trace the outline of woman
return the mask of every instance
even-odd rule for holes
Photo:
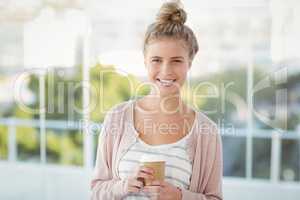
[[[222,199],[222,152],[221,143],[216,124],[199,111],[195,111],[184,103],[180,96],[180,89],[185,81],[193,59],[198,50],[198,43],[191,29],[184,24],[186,20],[186,14],[179,4],[174,2],[169,2],[162,5],[155,22],[149,26],[145,36],[144,47],[144,62],[148,72],[149,81],[152,87],[149,94],[137,100],[133,100],[117,105],[106,115],[99,139],[95,170],[92,182],[92,199],[103,200],[136,199],[183,200],[216,200]],[[165,174],[165,181],[154,180],[152,168],[140,166],[141,157],[148,155],[163,157],[166,163]],[[144,186],[143,179],[152,179],[151,185]]]

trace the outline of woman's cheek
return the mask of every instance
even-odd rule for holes
[[[156,74],[157,74],[157,70],[154,69],[156,68],[150,68],[148,72],[151,78],[155,78]]]

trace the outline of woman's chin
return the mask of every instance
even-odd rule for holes
[[[155,85],[155,87],[151,89],[154,89],[154,94],[158,94],[160,96],[165,96],[178,95],[180,93],[180,89],[176,84],[168,85],[164,85],[158,82],[156,82]]]
[[[164,87],[160,87],[159,90],[159,94],[161,97],[164,96],[174,96],[178,94],[179,94],[179,92],[177,88],[175,87],[166,88]]]

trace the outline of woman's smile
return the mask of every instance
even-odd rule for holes
[[[177,79],[163,79],[157,78],[157,82],[158,82],[160,86],[169,88],[170,87],[174,86],[174,84],[176,80]]]

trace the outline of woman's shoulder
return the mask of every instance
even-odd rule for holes
[[[196,111],[198,116],[197,119],[196,130],[192,133],[194,133],[193,141],[191,143],[195,144],[196,147],[200,144],[201,149],[211,149],[220,148],[222,142],[221,141],[221,136],[219,128],[217,124],[204,113],[200,111]]]
[[[125,124],[130,120],[132,104],[133,100],[130,100],[126,101],[116,104],[107,111],[104,118],[103,125],[107,127],[112,127],[112,126],[120,128],[123,127],[122,124]]]
[[[204,113],[196,109],[192,109],[195,111],[196,115],[196,120],[193,129],[191,137],[188,138],[188,152],[189,152],[192,159],[196,156],[201,156],[201,152],[203,153],[205,152],[214,151],[218,148],[220,148],[221,143],[221,139],[218,128],[217,124]],[[212,157],[207,157],[210,158]]]
[[[132,104],[132,101],[134,100],[129,100],[127,101],[126,101],[119,103],[116,104],[112,107],[106,112],[106,116],[109,118],[118,118],[122,117],[125,113],[129,111]]]
[[[201,124],[206,124],[208,126],[217,128],[217,123],[213,121],[210,117],[201,111],[197,110],[199,111],[196,111],[198,116],[198,122]]]
[[[116,104],[109,109],[108,113],[123,112],[130,106],[133,101],[134,100],[126,100],[128,101],[124,101]]]
[[[195,110],[196,116],[196,128],[195,126],[196,132],[195,130],[196,135],[215,135],[219,133],[219,131],[217,123],[214,122],[211,118],[201,111],[197,110]]]
[[[125,121],[128,120],[128,115],[130,110],[131,100],[130,100],[128,101],[127,101],[116,104],[108,110],[105,114],[104,120],[102,124],[102,129],[106,131],[103,132],[108,133],[112,133],[109,135],[115,135],[120,133],[124,127],[123,125],[127,122]]]

